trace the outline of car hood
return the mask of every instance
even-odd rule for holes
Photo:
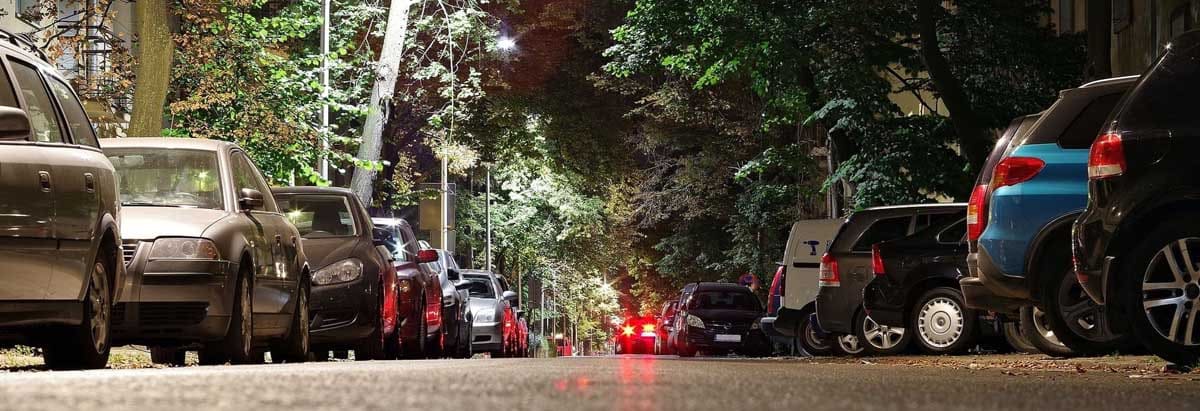
[[[230,216],[229,212],[222,210],[191,208],[131,206],[123,206],[121,210],[121,233],[123,238],[129,240],[150,240],[163,236],[201,237],[207,229],[217,222]]]
[[[318,270],[330,264],[353,256],[358,242],[358,237],[340,237],[336,238],[304,238],[301,240],[304,251],[313,270]]]
[[[716,309],[700,309],[688,311],[690,315],[694,315],[704,320],[711,320],[737,322],[747,322],[754,321],[763,316],[764,314],[758,311],[738,310]]]

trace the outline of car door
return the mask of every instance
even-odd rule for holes
[[[110,207],[115,214],[116,194],[114,171],[111,163],[100,149],[95,132],[83,108],[73,90],[61,78],[42,72],[59,112],[65,134],[69,139],[67,146],[46,152],[53,165],[56,188],[55,219],[55,235],[59,242],[59,251],[47,297],[51,299],[77,299],[82,297],[95,254],[98,250],[100,237],[99,224],[102,213]]]
[[[43,118],[22,105],[7,69],[11,64],[6,60],[0,72],[0,105],[22,108],[30,118],[33,133],[27,138],[0,139],[0,194],[0,241],[0,261],[6,268],[0,275],[0,300],[44,300],[53,272],[53,262],[57,253],[57,242],[53,238],[53,220],[54,198],[52,188],[52,168],[44,155],[45,143],[52,143],[53,132],[43,133],[42,129],[48,127]],[[43,142],[38,136],[47,136]],[[57,140],[61,144],[61,131]]]
[[[296,268],[294,259],[299,238],[297,231],[278,210],[277,205],[264,178],[245,153],[240,150],[233,150],[230,157],[234,183],[235,197],[243,187],[263,192],[263,205],[247,212],[255,228],[255,239],[256,268],[254,292],[255,335],[269,334],[279,329],[286,329],[291,313],[286,310],[298,287],[297,281],[300,273]]]

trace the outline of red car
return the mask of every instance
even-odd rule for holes
[[[400,356],[407,358],[424,358],[441,352],[441,314],[440,310],[442,289],[437,275],[423,268],[421,264],[437,260],[436,252],[424,253],[418,247],[418,243],[410,225],[404,219],[384,218],[372,218],[375,226],[390,233],[394,242],[389,248],[393,255],[397,281],[399,331],[397,341],[393,343]]]
[[[654,317],[639,317],[627,319],[617,330],[614,343],[614,348],[615,354],[655,354],[655,344],[658,338],[658,320]]]

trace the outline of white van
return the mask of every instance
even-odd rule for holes
[[[843,223],[844,219],[819,219],[795,221],[791,229],[782,262],[785,267],[783,282],[782,303],[777,317],[770,319],[764,319],[764,324],[773,320],[774,331],[787,337],[797,338],[807,353],[814,355],[826,354],[834,348],[826,343],[819,333],[809,326],[810,317],[815,311],[815,301],[818,290],[818,278],[822,256],[832,243]]]

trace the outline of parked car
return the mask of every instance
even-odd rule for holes
[[[828,250],[822,257],[819,282],[820,288],[816,301],[817,322],[820,329],[835,335],[837,349],[846,354],[857,355],[867,350],[874,354],[892,354],[904,350],[911,339],[911,334],[904,327],[894,327],[878,323],[862,309],[864,287],[875,277],[872,273],[872,248],[875,244],[904,237],[930,226],[938,225],[960,218],[965,210],[965,203],[893,206],[871,208],[853,213],[841,227]]]
[[[522,334],[519,328],[520,323],[519,318],[522,312],[519,308],[519,293],[514,298],[509,301],[505,309],[503,325],[505,338],[504,345],[503,356],[508,357],[519,357],[522,352],[522,348],[528,341],[522,341]],[[505,278],[500,275],[495,275],[496,279],[502,293],[511,291],[517,293],[511,287]]]
[[[400,356],[407,358],[439,357],[441,352],[441,307],[443,296],[441,280],[437,272],[429,269],[426,264],[437,260],[436,253],[420,249],[415,235],[407,221],[400,219],[372,218],[373,223],[380,229],[387,232],[391,240],[385,247],[392,252],[392,258],[397,277],[400,350]]]
[[[673,345],[669,343],[669,336],[674,323],[678,305],[678,299],[665,302],[657,321],[655,330],[656,334],[654,353],[660,355],[670,355],[674,354],[674,349]]]
[[[722,354],[730,352],[736,352],[743,355],[766,355],[770,353],[769,343],[760,329],[759,319],[763,316],[763,308],[759,299],[748,287],[729,283],[713,283],[705,282],[696,284],[693,290],[680,304],[681,308],[676,316],[683,322],[676,338],[676,352],[683,357],[691,357],[699,353],[712,354]]]
[[[816,326],[816,299],[819,289],[818,281],[821,260],[843,223],[844,219],[818,219],[797,221],[791,227],[782,262],[783,274],[780,278],[780,306],[770,328],[782,335],[795,339],[806,353],[817,356],[832,354],[837,347],[834,338]]]
[[[46,365],[52,369],[104,368],[108,360],[111,343],[111,317],[114,298],[121,295],[120,286],[127,279],[121,257],[120,204],[113,167],[102,152],[92,127],[73,89],[33,44],[0,30],[0,51],[6,67],[0,71],[0,233],[0,263],[7,268],[0,277],[0,342],[28,344],[42,348]]]
[[[516,310],[517,318],[516,330],[518,343],[517,348],[516,357],[529,357],[530,348],[529,329],[524,310]]]
[[[270,348],[274,360],[304,361],[309,349],[309,301],[312,276],[296,227],[280,212],[267,183],[246,153],[233,143],[204,139],[158,138],[103,139],[104,152],[115,168],[120,192],[124,258],[129,274],[112,312],[114,337],[118,342],[149,345],[155,363],[183,364],[184,350],[199,347],[201,364],[261,362],[262,348]]]
[[[504,343],[506,337],[504,323],[504,317],[510,301],[514,301],[517,297],[516,293],[509,291],[503,291],[495,275],[491,271],[477,270],[459,270],[464,280],[461,287],[469,292],[470,298],[470,313],[473,320],[473,351],[477,353],[488,353],[494,357],[504,356]]]
[[[1136,81],[1136,75],[1092,82],[1060,93],[1060,97],[1038,120],[1028,132],[1011,141],[1006,147],[997,146],[992,155],[999,160],[986,170],[972,193],[967,217],[971,275],[959,282],[969,307],[1011,314],[1024,307],[1021,324],[1032,343],[1045,353],[1057,355],[1096,355],[1110,353],[1128,344],[1123,325],[1106,323],[1103,307],[1090,302],[1072,272],[1070,244],[1071,224],[1084,208],[1087,200],[1087,154],[1101,125],[1121,97]],[[1047,338],[1049,330],[1068,350],[1057,347]]]
[[[657,319],[653,317],[629,317],[617,329],[614,338],[614,354],[654,354],[657,337]]]
[[[469,358],[473,355],[471,340],[472,323],[469,314],[469,296],[466,290],[457,289],[457,285],[463,281],[457,263],[448,251],[440,249],[424,249],[435,251],[437,255],[437,261],[423,264],[427,271],[436,272],[442,291],[442,307],[439,318],[444,323],[441,329],[443,335],[442,340],[447,348],[443,354],[457,358]],[[422,241],[421,244],[428,245]]]
[[[780,345],[791,346],[793,342],[796,338],[792,335],[786,334],[775,328],[775,324],[782,302],[782,293],[785,286],[784,280],[786,271],[786,267],[783,263],[779,263],[767,293],[768,303],[767,301],[766,315],[759,320],[761,328],[770,340],[773,347]]]
[[[297,228],[313,274],[311,278],[311,298],[309,306],[311,351],[319,358],[327,358],[330,350],[354,350],[356,360],[394,359],[399,355],[400,343],[397,331],[399,302],[396,273],[391,251],[383,247],[390,239],[390,233],[375,229],[365,208],[354,194],[346,189],[321,187],[287,187],[272,190],[279,208]]]
[[[913,339],[924,352],[931,354],[961,354],[975,345],[977,337],[999,329],[996,316],[969,308],[965,305],[957,280],[967,273],[966,256],[967,251],[965,215],[955,219],[947,220],[903,238],[879,243],[873,247],[872,266],[875,277],[864,290],[863,305],[871,319],[882,325],[904,328],[913,335]]]
[[[1192,365],[1200,361],[1200,275],[1195,255],[1200,248],[1200,220],[1196,219],[1200,195],[1200,165],[1193,156],[1200,144],[1200,117],[1196,117],[1193,102],[1200,88],[1200,32],[1192,31],[1175,38],[1116,109],[1091,148],[1086,170],[1090,180],[1087,207],[1074,224],[1073,254],[1077,263],[1076,276],[1093,300],[1106,305],[1111,323],[1129,324],[1138,341],[1155,354],[1174,363]]]

